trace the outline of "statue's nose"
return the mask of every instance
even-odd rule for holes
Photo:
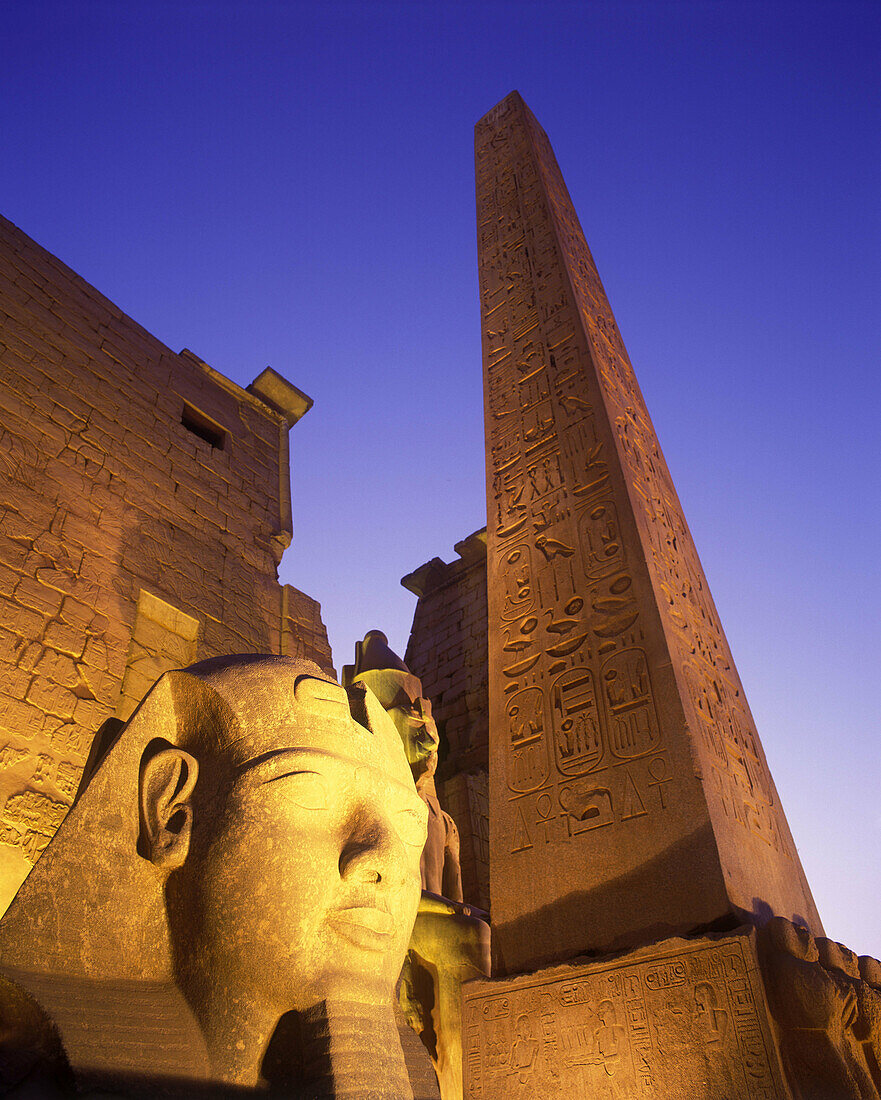
[[[349,881],[381,884],[390,888],[401,885],[406,879],[407,864],[405,847],[400,837],[389,821],[378,814],[371,821],[360,823],[345,846],[340,858],[340,876]]]

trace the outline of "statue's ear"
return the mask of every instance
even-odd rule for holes
[[[149,744],[142,755],[139,780],[140,833],[138,844],[138,852],[160,869],[170,871],[180,867],[188,855],[193,817],[191,798],[198,776],[198,762],[194,756],[164,740],[157,739]]]

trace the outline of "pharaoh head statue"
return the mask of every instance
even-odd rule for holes
[[[391,718],[399,734],[414,776],[432,775],[436,769],[439,734],[432,713],[430,701],[424,697],[421,681],[411,673],[406,664],[390,649],[386,635],[378,630],[370,630],[362,641],[356,644],[355,664],[344,668],[344,682],[359,683],[370,688]]]
[[[360,684],[344,690],[312,663],[281,657],[241,656],[213,659],[161,677],[112,744],[0,924],[0,973],[34,998],[56,1027],[74,1070],[135,1074],[147,1064],[158,1077],[199,1079],[246,1086],[260,1083],[262,1063],[282,1017],[330,1005],[391,1006],[420,897],[420,858],[426,835],[426,807],[416,792],[397,730],[375,698]]]

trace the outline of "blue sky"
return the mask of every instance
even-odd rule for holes
[[[398,579],[432,556],[453,557],[453,544],[485,522],[472,136],[475,120],[516,86],[551,137],[643,389],[727,632],[827,933],[861,952],[881,953],[879,654],[879,349],[881,345],[881,8],[876,3],[748,2],[417,3],[121,2],[10,2],[3,9],[4,66],[0,75],[0,210],[177,351],[185,346],[243,385],[270,364],[316,400],[291,437],[295,538],[281,576],[320,600],[339,668],[368,627],[382,627],[403,651],[415,602]]]

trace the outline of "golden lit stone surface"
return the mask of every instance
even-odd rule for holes
[[[446,750],[436,776],[436,785],[446,810],[456,823],[460,844],[459,855],[464,897],[488,911],[489,907],[487,677],[486,532],[484,528],[455,545],[459,557],[448,564],[436,558],[404,577],[400,583],[418,597],[405,657],[406,664],[421,681],[439,727],[443,728]]]
[[[782,918],[773,918],[763,931],[743,927],[732,935],[669,940],[606,959],[586,960],[517,977],[470,983],[465,990],[466,1095],[483,1100],[509,1100],[512,1088],[536,1100],[584,1097],[659,1097],[670,1100],[875,1100],[879,1097],[881,1045],[881,968],[875,959],[857,959],[844,947],[819,940]]]
[[[881,964],[874,958],[856,955],[843,945],[822,937],[815,938],[806,930],[780,917],[771,919],[764,933],[762,957],[769,1003],[778,1025],[782,1058],[792,1088],[802,1100],[823,1100],[832,1096],[844,1100],[876,1100],[881,1094]]]
[[[254,1086],[333,1088],[331,1095],[410,1098],[393,1012],[394,988],[408,946],[420,896],[419,862],[426,835],[426,808],[415,789],[396,729],[376,699],[360,685],[344,690],[309,662],[265,655],[213,659],[163,676],[119,734],[0,924],[0,972],[37,1003],[56,1029],[78,1083],[129,1089],[164,1080]]]
[[[654,1096],[680,1100],[781,1100],[788,1098],[756,957],[754,933],[699,941],[670,940],[609,961],[579,962],[515,978],[470,984],[465,991],[466,1049],[466,1095],[488,1100],[507,1100],[512,1087],[539,1100],[599,1096],[631,1097]]]
[[[316,601],[277,581],[277,563],[291,536],[287,430],[312,402],[272,370],[264,371],[247,393],[189,351],[174,353],[11,223],[0,217],[0,654],[0,913],[46,845],[69,807],[95,731],[112,715],[125,718],[161,673],[218,654],[258,650],[309,658],[331,668],[330,652]]]

